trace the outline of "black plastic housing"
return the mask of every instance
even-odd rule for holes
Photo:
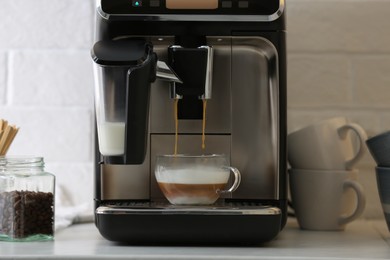
[[[175,94],[180,95],[182,99],[178,104],[179,105],[178,114],[178,119],[203,119],[203,106],[201,98],[205,91],[206,72],[207,62],[207,50],[200,48],[169,48],[168,54],[169,60],[169,64],[171,67],[177,74],[184,83],[175,83]]]
[[[272,215],[268,216],[262,215],[228,215],[224,216],[212,215],[155,215],[146,213],[142,215],[97,215],[97,223],[100,233],[107,239],[111,241],[118,241],[129,244],[150,245],[233,245],[249,246],[261,245],[275,238],[280,232],[282,225],[282,215]],[[129,232],[122,232],[127,229]]]

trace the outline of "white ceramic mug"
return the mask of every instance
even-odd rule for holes
[[[337,170],[329,171],[313,170],[291,169],[289,173],[290,188],[293,207],[299,225],[302,229],[331,231],[344,230],[347,223],[351,222],[360,216],[364,210],[366,201],[363,188],[357,180],[358,170],[344,171]]]
[[[362,158],[366,149],[365,142],[367,138],[366,133],[362,127],[355,123],[350,123],[345,117],[338,117],[319,122],[289,134],[288,137],[288,157],[291,167],[297,169],[345,170],[352,169],[355,164]],[[353,139],[349,132],[355,133],[359,144],[357,149],[354,148]]]

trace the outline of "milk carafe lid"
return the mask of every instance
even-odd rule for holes
[[[105,66],[135,66],[143,63],[147,58],[150,51],[149,51],[152,47],[151,45],[143,40],[129,39],[123,39],[119,40],[104,40],[96,42],[93,47],[91,51],[91,55],[93,59],[97,64]]]

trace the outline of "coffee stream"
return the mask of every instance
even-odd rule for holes
[[[174,153],[175,157],[177,155],[178,145],[178,105],[179,99],[174,99],[174,112],[175,128],[175,138]]]
[[[203,111],[202,128],[202,150],[204,151],[206,147],[205,144],[205,135],[206,119],[206,114],[207,104],[207,100],[205,99],[203,99]]]
[[[174,155],[177,155],[178,151],[178,105],[179,99],[174,99],[174,111],[175,131],[175,138],[174,151]],[[203,151],[204,151],[206,147],[205,142],[206,137],[205,136],[206,120],[207,100],[205,99],[203,99],[203,110],[202,129],[202,142],[201,147]]]

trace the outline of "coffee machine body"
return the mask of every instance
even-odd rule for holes
[[[285,8],[284,0],[262,1],[188,0],[184,1],[168,0],[129,1],[123,0],[97,0],[96,42],[92,50],[96,74],[96,124],[97,128],[95,185],[96,225],[102,235],[109,240],[131,243],[153,244],[157,243],[180,244],[255,244],[271,240],[276,237],[285,225],[287,213],[286,170],[286,97]],[[241,170],[242,180],[240,186],[234,193],[220,198],[214,206],[170,206],[159,189],[153,173],[157,155],[174,153],[176,132],[178,122],[177,151],[182,154],[226,154],[230,160],[230,164]],[[205,122],[205,147],[201,145],[203,127]],[[207,100],[207,121],[204,112],[203,100]],[[174,102],[178,97],[179,103],[177,117]]]

